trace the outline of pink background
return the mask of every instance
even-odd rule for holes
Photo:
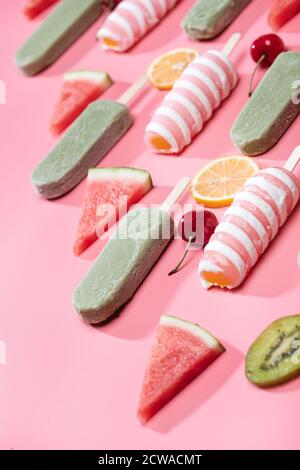
[[[7,344],[7,365],[0,365],[0,447],[4,449],[78,449],[137,449],[236,449],[300,449],[299,430],[299,379],[283,387],[263,391],[252,386],[244,377],[244,358],[249,346],[262,329],[278,317],[299,313],[300,274],[296,262],[299,243],[300,211],[296,212],[242,288],[233,292],[205,291],[200,287],[197,271],[200,252],[192,252],[184,269],[176,276],[168,278],[167,273],[183,252],[183,241],[174,241],[120,317],[101,329],[89,326],[79,319],[71,304],[71,293],[101,249],[103,241],[96,242],[79,260],[71,252],[85,186],[84,181],[69,195],[53,202],[43,201],[32,190],[29,178],[33,168],[56,142],[49,132],[49,122],[62,85],[62,72],[74,68],[99,68],[108,71],[116,82],[105,96],[115,99],[139,76],[154,57],[174,47],[192,46],[201,51],[213,44],[191,43],[180,29],[179,22],[194,1],[184,0],[155,31],[150,34],[128,54],[103,53],[95,40],[95,32],[103,20],[99,21],[49,69],[35,78],[25,78],[12,61],[16,50],[42,20],[27,21],[22,14],[23,0],[1,1],[0,56],[0,78],[7,83],[7,105],[0,106],[1,160],[1,252],[0,339]],[[258,35],[269,31],[266,19],[271,0],[254,0],[247,10],[226,32],[213,42],[214,47],[221,48],[233,31],[243,32],[243,38],[233,57],[241,77],[240,85],[182,157],[155,156],[146,151],[143,141],[143,128],[164,94],[147,87],[133,104],[132,111],[137,118],[133,128],[102,162],[103,166],[134,166],[149,169],[156,186],[143,202],[160,203],[181,176],[193,176],[207,161],[220,156],[238,153],[228,137],[234,119],[247,99],[247,88],[253,64],[249,56],[249,45]],[[227,346],[227,352],[208,370],[159,413],[145,428],[136,419],[136,409],[145,365],[159,318],[163,314],[173,314],[199,323],[217,336]],[[273,150],[257,160],[261,165],[281,165],[299,141],[299,120]],[[300,49],[300,15],[281,30],[281,35],[291,49]]]

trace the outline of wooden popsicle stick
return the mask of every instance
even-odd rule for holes
[[[239,42],[241,38],[241,34],[239,33],[234,33],[229,39],[225,45],[222,51],[228,58],[232,53],[236,47]]]
[[[190,179],[189,177],[185,177],[180,180],[160,207],[161,210],[169,213],[172,207],[180,197],[190,183]]]
[[[293,172],[293,171],[299,162],[300,160],[300,146],[297,146],[294,150],[289,158],[285,164],[283,168],[291,172]]]
[[[118,102],[127,106],[132,99],[138,94],[141,89],[149,83],[149,80],[147,74],[144,74],[135,82],[126,91],[118,100]]]

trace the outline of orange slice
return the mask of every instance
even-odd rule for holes
[[[192,180],[190,188],[193,197],[197,202],[209,207],[221,207],[228,206],[232,203],[235,196],[241,189],[246,181],[260,169],[258,165],[252,158],[241,156],[232,156],[217,159],[207,164]]]
[[[196,50],[188,48],[178,48],[180,49],[175,49],[155,59],[149,67],[147,73],[149,79],[153,86],[162,90],[167,90],[171,89],[176,81],[188,65],[198,56],[198,52]]]

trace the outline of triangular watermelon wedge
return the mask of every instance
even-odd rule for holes
[[[25,4],[24,13],[29,19],[33,19],[53,4],[57,2],[59,0],[28,0],[26,6]]]
[[[296,14],[300,13],[300,0],[273,0],[271,11],[269,15],[268,20],[269,24],[274,31],[278,31],[282,26],[293,18]]]
[[[89,104],[99,98],[102,93],[113,84],[113,83],[110,77],[107,73],[100,71],[85,71],[72,71],[64,74],[64,83],[60,99],[56,106],[51,124],[51,129],[53,133],[57,135],[64,131],[85,109]]]
[[[194,379],[217,359],[225,350],[218,340],[200,326],[173,316],[162,316],[160,322],[148,364],[146,370],[139,403],[138,412],[139,419],[144,424]]]
[[[151,176],[147,171],[133,168],[121,167],[115,167],[113,168],[100,168],[90,169],[88,173],[87,186],[83,204],[82,212],[78,226],[76,239],[73,250],[75,255],[79,256],[106,231],[108,230],[108,226],[116,222],[121,215],[125,214],[131,205],[137,203],[153,186]]]

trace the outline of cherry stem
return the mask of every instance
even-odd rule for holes
[[[183,255],[179,262],[178,262],[176,266],[173,270],[168,273],[169,276],[171,276],[176,273],[177,273],[186,257],[192,242],[194,238],[193,236],[190,236]]]
[[[249,89],[249,97],[251,97],[253,93],[253,85],[254,77],[256,73],[257,70],[261,64],[267,57],[266,53],[265,55],[264,53],[260,58],[256,65],[251,77]]]

